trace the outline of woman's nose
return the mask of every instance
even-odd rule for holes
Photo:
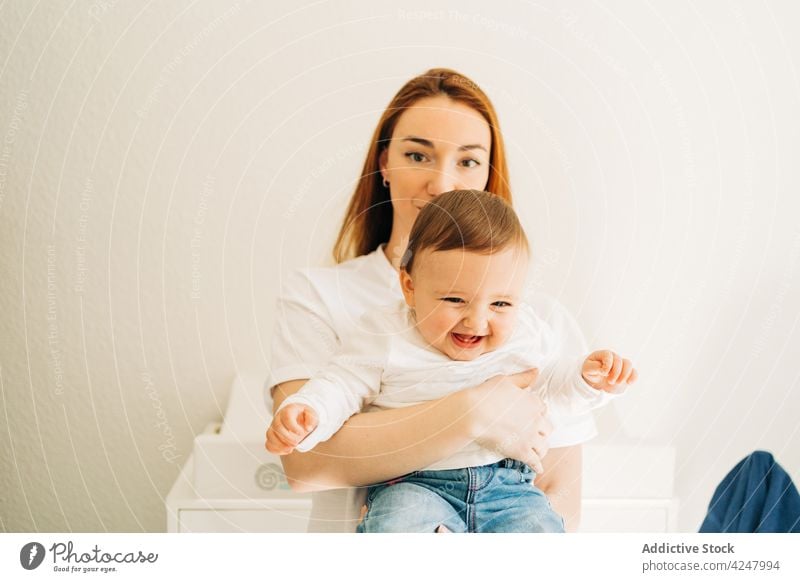
[[[431,196],[437,196],[446,192],[458,189],[456,179],[441,168],[436,168],[438,169],[431,170],[431,172],[427,186],[427,193]]]

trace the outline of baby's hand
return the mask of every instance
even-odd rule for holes
[[[609,350],[595,351],[587,357],[583,364],[582,373],[584,380],[594,388],[608,392],[613,392],[615,387],[624,383],[631,384],[637,380],[638,374],[630,361]]]
[[[301,441],[318,426],[318,417],[312,408],[301,404],[289,404],[278,412],[267,431],[266,436],[266,449],[273,454],[282,455],[289,455]]]

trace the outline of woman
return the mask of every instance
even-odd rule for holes
[[[339,337],[349,332],[366,310],[401,298],[397,269],[418,210],[440,193],[456,189],[488,190],[511,202],[504,146],[493,105],[475,83],[450,69],[433,69],[405,84],[381,116],[334,250],[337,267],[309,269],[295,273],[285,281],[278,303],[276,331],[273,339],[271,381],[274,409],[304,384],[337,349]],[[580,500],[581,443],[595,435],[592,417],[570,418],[552,411],[547,419],[541,399],[521,389],[534,381],[537,370],[512,376],[500,377],[441,399],[408,408],[358,413],[332,438],[308,453],[295,453],[281,458],[292,489],[314,492],[310,531],[354,531],[364,495],[360,489],[343,489],[385,481],[425,467],[452,454],[473,441],[530,465],[539,475],[536,484],[547,494],[555,510],[565,518],[567,531],[574,531],[579,520]],[[531,298],[539,313],[545,314],[567,352],[585,352],[581,336],[569,315],[550,298]]]

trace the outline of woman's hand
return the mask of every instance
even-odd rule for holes
[[[506,457],[512,458],[527,463],[538,475],[544,471],[542,461],[548,450],[547,438],[552,430],[552,425],[546,416],[546,406],[539,396],[524,389],[530,386],[538,377],[538,369],[534,369],[509,376],[497,376],[470,390],[471,396],[469,413],[474,415],[473,432],[474,440],[484,447]]]

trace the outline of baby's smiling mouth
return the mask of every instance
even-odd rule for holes
[[[451,334],[454,340],[454,342],[457,346],[466,348],[471,347],[478,345],[485,336],[472,335],[466,334],[461,334],[453,332]]]

